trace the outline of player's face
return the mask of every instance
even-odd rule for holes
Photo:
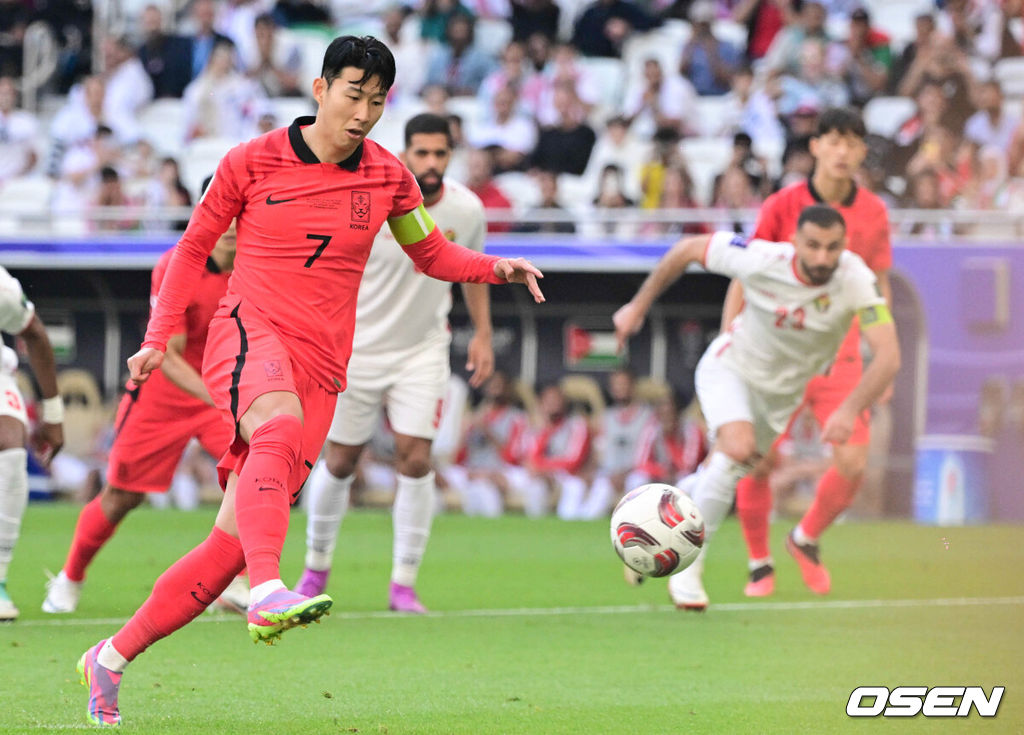
[[[834,130],[810,140],[810,150],[816,162],[816,166],[828,177],[834,179],[850,179],[857,170],[863,161],[867,151],[866,145],[862,139],[853,133],[843,133]]]
[[[228,228],[221,236],[214,247],[213,253],[214,259],[221,265],[223,270],[229,270],[232,268],[236,250],[236,223],[233,219]]]
[[[416,179],[424,197],[429,197],[440,191],[444,174],[450,161],[451,151],[447,136],[443,133],[415,133],[405,151],[405,163]]]
[[[845,228],[840,223],[827,228],[806,221],[796,232],[794,240],[799,269],[803,278],[812,284],[818,286],[826,284],[831,278],[838,266],[839,260],[846,243]]]
[[[364,139],[383,114],[386,92],[380,88],[380,79],[374,76],[359,84],[364,74],[363,70],[353,67],[344,67],[339,76],[328,84],[322,77],[314,81],[314,96],[320,107],[318,118],[333,136],[335,145],[341,148],[353,148]]]

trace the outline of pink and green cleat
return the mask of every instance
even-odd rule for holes
[[[279,589],[263,598],[260,602],[248,607],[248,631],[254,643],[261,640],[270,645],[286,631],[297,626],[305,627],[312,622],[318,622],[321,617],[328,614],[333,601],[329,596],[323,594],[312,597],[308,597],[286,589]]]
[[[80,658],[77,665],[77,670],[81,678],[81,683],[89,688],[89,699],[87,717],[93,724],[101,726],[120,726],[121,718],[117,703],[118,694],[122,673],[111,671],[98,663],[97,656],[107,640],[102,640],[97,644],[86,651]]]

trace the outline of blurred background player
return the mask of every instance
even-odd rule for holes
[[[652,482],[661,482],[681,487],[687,477],[694,473],[707,454],[706,429],[698,404],[694,400],[685,411],[680,411],[675,394],[670,391],[655,403],[654,414],[655,420],[645,426],[639,438],[634,469],[626,480],[629,489]]]
[[[65,564],[57,576],[49,581],[42,609],[45,613],[70,613],[76,610],[87,568],[127,514],[140,505],[148,493],[164,493],[170,487],[182,455],[193,436],[215,459],[221,457],[233,439],[233,428],[214,404],[200,376],[209,323],[226,291],[235,256],[235,228],[233,223],[215,244],[182,319],[168,341],[165,361],[144,386],[129,381],[116,413],[114,441],[109,457],[106,486],[80,512]],[[155,304],[173,249],[163,254],[152,271],[151,302]],[[245,600],[232,593],[228,597],[245,608]]]
[[[35,312],[34,304],[26,298],[19,281],[0,265],[0,332],[17,336],[24,342],[29,361],[42,395],[39,425],[30,438],[26,403],[16,381],[18,358],[14,350],[0,343],[0,475],[0,621],[14,621],[20,613],[7,592],[7,574],[29,496],[26,444],[30,444],[41,463],[46,467],[63,445],[63,426],[64,406],[58,391],[54,353],[43,323]]]
[[[628,369],[618,369],[608,376],[608,390],[613,403],[602,414],[599,434],[594,443],[597,465],[594,479],[585,495],[573,496],[571,491],[579,488],[574,483],[564,488],[559,500],[558,515],[564,519],[594,519],[602,517],[609,512],[616,499],[626,491],[627,476],[634,469],[640,437],[653,418],[649,406],[637,400],[635,394],[635,377]]]
[[[437,499],[437,487],[430,457],[449,375],[451,285],[419,273],[388,229],[382,229],[375,239],[360,286],[347,388],[339,397],[325,447],[325,455],[311,474],[306,491],[309,495],[305,570],[295,589],[306,596],[320,595],[326,588],[341,523],[347,510],[358,459],[378,424],[382,407],[386,410],[394,438],[397,484],[393,509],[393,561],[388,609],[401,612],[426,613],[414,587],[429,537]],[[425,112],[410,119],[405,126],[403,161],[416,179],[427,211],[449,240],[482,253],[486,229],[483,204],[467,187],[443,178],[454,146],[446,118]],[[461,286],[474,331],[468,350],[467,369],[474,371],[469,384],[478,388],[494,369],[488,285],[480,283]]]
[[[552,496],[559,505],[563,496],[580,497],[586,490],[587,481],[582,474],[591,452],[591,434],[587,417],[571,410],[563,390],[555,384],[542,388],[538,398],[538,406],[543,424],[529,436],[523,467],[509,472],[514,492],[521,496],[525,513],[533,518],[549,513]]]
[[[464,514],[497,517],[504,511],[504,499],[511,493],[510,470],[521,470],[525,442],[529,432],[529,420],[525,412],[515,404],[513,383],[503,371],[496,370],[484,386],[484,398],[472,413],[465,431],[457,461],[445,468],[444,477],[461,498]]]
[[[373,37],[340,36],[327,47],[321,75],[311,84],[318,112],[231,149],[223,159],[172,255],[140,350],[127,361],[133,381],[143,384],[162,364],[167,343],[185,311],[215,243],[237,217],[238,251],[228,290],[210,324],[202,378],[214,403],[235,425],[235,439],[218,464],[224,496],[210,535],[160,575],[149,598],[112,638],[102,640],[82,654],[77,668],[89,689],[88,718],[96,724],[117,725],[122,721],[117,701],[124,668],[154,642],[175,632],[203,612],[245,567],[252,583],[246,624],[252,640],[271,643],[288,630],[320,619],[334,602],[326,594],[310,598],[287,589],[280,577],[280,560],[291,508],[327,436],[337,395],[345,386],[359,281],[376,232],[387,222],[406,254],[427,274],[443,280],[525,284],[537,303],[545,300],[535,280],[543,275],[526,260],[485,256],[447,241],[426,212],[416,180],[394,156],[366,137],[380,118],[395,74],[394,58],[386,46]]]
[[[809,146],[816,165],[809,179],[792,184],[772,195],[763,203],[753,237],[770,241],[788,241],[792,236],[802,209],[818,202],[836,207],[847,223],[847,248],[861,257],[875,274],[880,292],[891,306],[889,272],[892,262],[889,220],[885,203],[875,194],[855,184],[854,176],[867,154],[864,124],[858,112],[843,107],[824,110]],[[820,558],[818,539],[835,518],[852,503],[867,464],[870,416],[867,411],[858,417],[852,437],[833,447],[832,463],[819,482],[813,503],[787,538],[786,548],[799,564],[805,584],[815,593],[824,594],[830,590],[830,577]],[[749,596],[766,596],[774,592],[774,566],[769,547],[769,522],[772,500],[768,477],[775,460],[773,451],[737,488],[737,508],[748,549],[750,578],[744,592]],[[822,427],[862,377],[860,332],[855,321],[827,375],[815,376],[808,384],[805,399]],[[743,289],[735,280],[730,286],[723,313],[722,327],[725,332],[742,307]]]
[[[858,416],[887,389],[899,367],[899,348],[894,325],[875,278],[859,256],[844,251],[845,227],[841,214],[828,206],[812,205],[801,212],[792,244],[752,240],[723,232],[679,241],[659,262],[631,302],[620,308],[613,317],[620,343],[640,329],[653,301],[694,262],[701,262],[707,270],[740,279],[748,291],[744,315],[710,344],[696,370],[695,385],[715,449],[696,478],[692,495],[705,520],[706,539],[710,539],[732,507],[737,483],[786,428],[810,380],[832,361],[854,318],[859,317],[864,336],[876,356],[858,383],[824,423],[823,440],[842,443],[853,433]],[[669,579],[669,594],[679,609],[705,610],[709,601],[702,580],[706,541],[698,560]]]

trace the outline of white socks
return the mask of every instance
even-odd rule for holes
[[[112,640],[108,639],[104,644],[97,656],[97,662],[105,668],[118,673],[122,673],[129,662],[113,647]]]
[[[804,532],[801,524],[798,524],[793,531],[793,541],[799,545],[817,544],[817,539],[811,537]]]
[[[0,581],[6,580],[8,568],[13,554],[13,549],[18,538],[22,519],[28,499],[27,455],[25,448],[14,448],[0,451]]]
[[[733,502],[737,483],[750,470],[749,466],[743,465],[721,452],[715,452],[709,461],[697,474],[696,484],[693,491],[693,499],[700,510],[705,522],[706,538],[708,541],[728,514]]]
[[[393,526],[394,530],[392,582],[409,587],[414,586],[429,537],[436,503],[436,492],[435,473],[431,471],[421,478],[413,478],[398,474],[397,487],[393,510]]]
[[[317,464],[310,476],[306,486],[308,519],[307,524],[307,550],[304,565],[311,570],[323,571],[331,568],[340,525],[346,514],[349,504],[350,490],[355,476],[340,478],[334,476],[327,468],[325,463],[322,459]]]
[[[267,581],[253,587],[250,591],[250,606],[251,606],[261,601],[270,594],[280,589],[286,589],[286,586],[280,578]]]

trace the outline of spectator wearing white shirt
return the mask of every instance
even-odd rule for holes
[[[581,64],[578,52],[572,44],[559,44],[554,49],[541,74],[533,77],[529,80],[524,91],[527,106],[540,126],[552,126],[558,124],[560,115],[554,100],[556,87],[570,83],[575,90],[576,106],[575,115],[581,120],[586,118],[600,100],[602,80]]]
[[[75,146],[88,143],[96,133],[97,129],[104,117],[104,99],[106,92],[106,86],[102,77],[95,75],[86,78],[71,89],[65,104],[56,114],[51,125],[51,136],[53,140],[46,169],[48,174],[56,179],[61,175],[63,159],[66,153]]]
[[[965,126],[965,138],[979,147],[991,146],[1005,151],[1009,150],[1014,133],[1020,121],[1017,117],[1005,114],[1003,107],[1003,94],[999,81],[991,80],[978,85],[976,96],[977,111],[969,117]]]
[[[183,98],[186,128],[186,138],[190,140],[201,137],[217,137],[244,140],[248,138],[255,127],[264,97],[260,86],[235,70],[235,50],[231,41],[221,41],[216,44],[205,69],[186,89]]]
[[[782,146],[785,141],[785,131],[780,121],[774,99],[761,87],[756,85],[752,67],[744,66],[737,70],[732,78],[731,91],[724,97],[727,101],[725,111],[720,117],[715,132],[721,136],[730,136],[738,132],[744,132],[751,136],[755,147],[773,150]]]
[[[303,96],[304,91],[300,88],[300,75],[302,71],[302,54],[296,46],[282,42],[277,34],[277,24],[271,14],[261,14],[254,20],[254,32],[256,57],[253,63],[248,65],[248,76],[259,83],[268,97]]]
[[[120,152],[111,129],[104,125],[98,125],[93,136],[89,141],[72,146],[63,158],[51,205],[53,213],[59,215],[83,215],[98,196],[100,181],[99,173],[102,168],[116,166],[119,162]]]
[[[133,45],[127,37],[106,40],[104,48],[106,70],[106,91],[103,103],[103,120],[113,131],[119,142],[124,145],[134,143],[139,139],[141,132],[138,122],[138,112],[153,99],[154,94],[152,81],[139,58]]]
[[[414,19],[410,18],[411,12],[408,7],[395,4],[386,10],[382,17],[384,34],[383,39],[395,58],[397,68],[403,70],[389,91],[389,102],[401,102],[414,99],[423,90],[427,71],[424,61],[427,55],[426,45],[419,36],[417,24]]]
[[[609,118],[604,132],[598,139],[592,151],[583,177],[593,191],[599,190],[599,180],[607,167],[611,166],[623,172],[623,186],[625,195],[631,199],[637,199],[641,194],[639,187],[643,165],[650,155],[652,144],[647,140],[641,139],[630,131],[628,120],[620,116]]]
[[[39,124],[38,119],[32,113],[17,108],[17,90],[13,77],[0,77],[0,186],[8,180],[28,173],[35,165],[38,159],[35,140]]]
[[[447,20],[445,35],[445,44],[435,49],[429,60],[427,76],[427,83],[443,85],[451,95],[473,95],[494,66],[494,60],[479,48],[474,41],[474,22],[471,17],[457,13]]]
[[[468,143],[475,148],[488,149],[494,153],[495,174],[522,168],[526,158],[533,150],[537,141],[537,130],[533,121],[525,115],[516,112],[517,93],[508,86],[497,92],[494,97],[491,116],[487,119],[470,126],[467,132]]]
[[[691,83],[677,74],[666,74],[657,58],[649,58],[644,63],[643,82],[630,90],[624,108],[624,114],[630,120],[633,131],[640,137],[651,137],[657,129],[670,128],[678,130],[681,135],[692,134],[697,129],[690,119],[696,107],[696,93]]]

